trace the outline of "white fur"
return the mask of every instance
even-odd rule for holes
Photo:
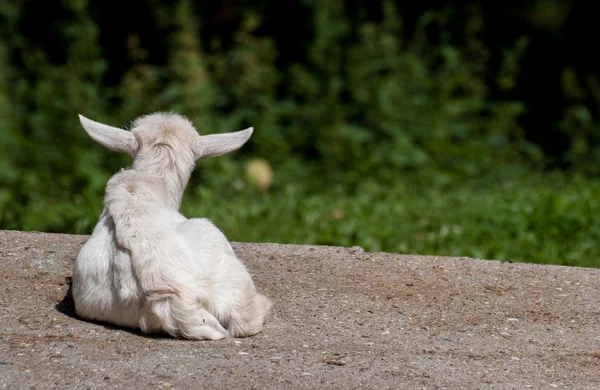
[[[107,185],[103,211],[91,237],[81,249],[75,263],[72,289],[76,312],[81,317],[139,329],[144,333],[165,331],[175,337],[217,340],[227,336],[242,337],[259,333],[271,304],[267,298],[258,292],[244,264],[237,258],[225,236],[207,219],[187,219],[178,212],[184,190],[197,158],[220,155],[239,148],[249,139],[253,128],[234,133],[200,136],[188,120],[179,115],[158,113],[136,119],[131,132],[98,123],[80,116],[83,127],[94,140],[111,149],[127,153],[134,158],[132,168],[121,171],[111,178]]]

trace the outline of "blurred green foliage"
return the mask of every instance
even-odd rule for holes
[[[492,259],[594,267],[599,267],[597,238],[600,233],[600,224],[596,216],[600,211],[600,181],[592,182],[578,175],[568,177],[564,174],[536,174],[525,171],[506,171],[483,179],[437,181],[421,176],[411,176],[384,185],[374,177],[367,178],[350,190],[344,185],[316,189],[290,182],[278,190],[266,193],[253,193],[233,179],[228,189],[216,193],[201,186],[187,193],[182,209],[185,214],[206,216],[217,222],[232,240],[267,242],[311,243],[327,245],[361,245],[365,250],[474,257]]]
[[[200,162],[184,200],[183,212],[190,216],[208,216],[234,240],[343,245],[360,245],[370,250],[453,255],[600,267],[597,239],[599,227],[593,217],[599,208],[600,184],[580,175],[538,172],[545,159],[539,147],[527,140],[517,121],[525,107],[517,100],[495,100],[488,90],[510,91],[517,83],[520,59],[529,41],[524,37],[503,52],[498,73],[489,80],[489,52],[481,38],[484,25],[480,7],[469,7],[463,29],[450,29],[451,9],[427,12],[420,17],[410,40],[394,1],[382,0],[380,21],[365,18],[350,22],[344,0],[301,2],[307,11],[311,39],[296,49],[304,54],[281,64],[276,38],[260,33],[262,22],[259,10],[246,7],[230,43],[215,36],[205,40],[200,35],[201,14],[191,0],[149,1],[152,19],[166,49],[164,61],[151,60],[149,49],[134,32],[126,40],[129,65],[113,84],[107,81],[112,65],[100,40],[103,26],[95,18],[88,0],[71,0],[59,5],[66,16],[51,26],[62,45],[58,61],[22,31],[27,1],[4,2],[0,7],[0,222],[1,228],[89,234],[100,213],[104,186],[111,174],[129,163],[126,156],[119,156],[92,143],[78,124],[77,113],[114,125],[124,126],[136,116],[159,110],[170,110],[187,115],[202,133],[232,131],[251,125],[257,129],[248,146],[230,156]],[[584,104],[574,105],[565,116],[563,126],[576,127],[573,160],[596,158],[589,141],[597,125]],[[244,161],[256,156],[267,159],[274,169],[274,186],[267,192],[258,191],[244,175]],[[576,101],[585,95],[572,72],[566,69],[563,76],[564,90]]]

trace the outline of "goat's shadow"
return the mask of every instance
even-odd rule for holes
[[[66,277],[65,280],[68,285],[68,289],[66,295],[60,302],[55,305],[55,309],[66,316],[82,322],[101,326],[108,330],[120,330],[141,337],[156,339],[169,339],[173,340],[173,338],[165,334],[142,334],[140,330],[136,329],[118,326],[99,321],[92,320],[81,318],[76,314],[74,301],[72,293],[72,277]]]
[[[74,302],[72,294],[72,278],[66,276],[65,281],[68,285],[68,289],[65,296],[59,303],[55,305],[55,309],[59,312],[71,318],[79,319],[76,314],[75,309]]]

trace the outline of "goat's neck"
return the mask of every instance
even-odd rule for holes
[[[181,204],[184,191],[189,179],[189,174],[184,177],[174,174],[168,175],[163,178],[167,187],[167,192],[168,196],[165,202],[167,206],[172,208],[175,210],[179,210]]]
[[[174,170],[157,169],[153,169],[150,167],[138,168],[134,167],[133,169],[141,173],[143,173],[155,179],[157,179],[163,182],[166,189],[166,198],[164,199],[165,206],[178,211],[181,205],[183,194],[190,177],[191,172]]]

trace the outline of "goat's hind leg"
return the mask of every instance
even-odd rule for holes
[[[190,321],[183,321],[179,323],[180,332],[185,338],[201,340],[203,339],[214,340],[219,340],[228,336],[228,332],[219,322],[215,317],[203,308],[199,308]]]
[[[151,307],[152,317],[159,322],[153,326],[156,330],[161,329],[175,337],[182,337],[190,339],[201,340],[205,339],[212,340],[219,340],[228,336],[228,332],[213,315],[208,312],[197,300],[185,300],[178,296],[162,299],[151,302]]]

